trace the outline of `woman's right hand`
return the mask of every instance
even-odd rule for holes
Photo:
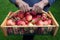
[[[16,0],[17,5],[19,6],[20,10],[25,11],[23,12],[30,10],[30,9],[29,5],[22,0]]]

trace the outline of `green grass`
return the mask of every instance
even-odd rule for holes
[[[15,6],[14,4],[13,6],[13,4],[8,1],[10,0],[7,0],[3,1],[5,0],[0,0],[0,25],[5,18],[9,11],[14,11],[18,10]],[[50,10],[60,25],[60,0],[56,0],[56,1],[50,8]],[[35,35],[34,40],[60,40],[60,26],[59,29],[55,37],[50,35]],[[14,36],[16,35],[13,35],[5,37],[0,27],[0,40],[22,40],[22,36],[18,35]]]

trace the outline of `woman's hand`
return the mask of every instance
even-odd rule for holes
[[[48,4],[48,0],[43,0],[38,3],[34,4],[33,9],[34,10],[37,12],[42,12],[42,11],[47,4]]]
[[[30,10],[30,8],[28,4],[21,0],[16,0],[18,7],[19,5],[20,10],[25,11],[23,12]]]

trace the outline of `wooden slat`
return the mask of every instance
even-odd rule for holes
[[[59,27],[59,25],[54,17],[50,11],[48,13],[50,14],[56,26]]]
[[[1,27],[2,30],[5,36],[7,36],[7,32],[5,27]]]
[[[49,13],[51,16],[53,20],[55,25],[56,25],[54,29],[53,27],[53,29],[54,33],[53,31],[53,36],[55,36],[58,30],[59,26],[59,25],[54,17],[50,11],[49,12]]]
[[[16,25],[12,26],[3,26],[6,27],[55,27],[55,25],[45,25],[43,26],[39,25],[41,26],[36,25],[30,26],[19,26]]]

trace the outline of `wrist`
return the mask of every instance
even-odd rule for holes
[[[16,4],[18,4],[23,1],[21,0],[16,0]]]
[[[44,1],[42,1],[39,3],[43,5],[41,6],[44,7],[46,5],[42,2]]]
[[[48,0],[42,0],[42,1],[46,7],[47,3],[48,5]]]

